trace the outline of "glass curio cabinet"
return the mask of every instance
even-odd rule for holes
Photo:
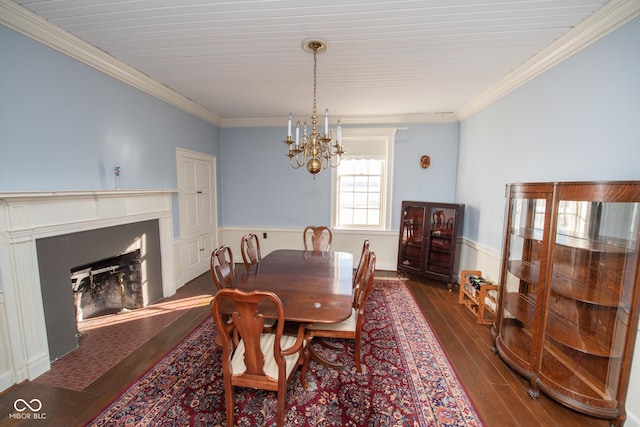
[[[530,380],[529,396],[536,399],[541,391],[571,408],[598,417],[611,419],[612,424],[621,425],[625,419],[625,405],[632,357],[638,328],[638,315],[640,300],[639,282],[638,237],[640,214],[640,182],[569,182],[556,183],[508,184],[506,192],[507,201],[498,311],[493,328],[496,351],[506,363]]]
[[[464,209],[464,205],[444,203],[403,201],[402,203],[398,260],[397,268],[399,272],[417,275],[444,282],[451,286],[457,276],[455,271],[458,252],[457,241],[461,234]]]

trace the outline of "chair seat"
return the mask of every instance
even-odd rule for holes
[[[317,323],[307,326],[307,329],[312,330],[351,332],[355,333],[356,329],[357,321],[357,310],[354,308],[352,308],[352,312],[350,317],[343,321],[336,323]]]
[[[275,334],[271,333],[261,333],[260,344],[261,350],[265,357],[263,369],[268,376],[274,379],[278,380],[278,368],[273,353]],[[232,371],[235,374],[240,374],[246,372],[246,367],[244,360],[245,345],[243,339],[239,343],[231,361]],[[299,355],[296,351],[293,355],[285,356],[286,370],[286,377],[288,378],[292,371],[296,368]],[[282,350],[288,348],[294,345],[296,341],[296,336],[282,336],[280,341]]]

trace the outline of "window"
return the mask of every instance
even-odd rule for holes
[[[334,228],[361,229],[390,229],[390,213],[392,152],[395,129],[373,129],[347,130],[343,129],[343,144],[346,152],[339,166],[332,171],[332,191],[333,195],[332,224]]]
[[[379,226],[381,217],[380,203],[381,199],[381,185],[383,165],[383,161],[378,159],[344,159],[339,166],[337,174],[338,179],[337,226]]]

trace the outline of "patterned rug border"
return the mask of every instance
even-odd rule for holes
[[[402,347],[401,355],[408,375],[416,376],[417,380],[412,377],[412,389],[415,394],[414,398],[422,404],[422,408],[429,411],[432,420],[440,417],[431,411],[434,407],[429,401],[428,390],[421,378],[420,360],[415,356],[418,352],[421,357],[425,357],[424,352],[428,352],[436,359],[438,366],[444,367],[440,371],[449,375],[445,377],[448,388],[453,391],[458,407],[467,409],[462,411],[466,419],[472,423],[479,419],[480,425],[484,424],[473,402],[469,397],[466,389],[459,378],[439,339],[435,334],[429,322],[420,309],[413,294],[405,282],[401,280],[402,286],[396,286],[396,283],[386,284],[382,283],[378,286],[385,290],[385,299],[395,302],[388,305],[389,310],[394,319],[394,330],[399,336],[398,342]],[[422,322],[417,322],[423,335],[426,339],[423,343],[418,330],[405,329],[407,322],[402,320],[408,317],[422,319]],[[392,286],[396,287],[403,295],[394,294],[388,290]],[[419,413],[424,425],[427,425],[423,413]],[[434,346],[439,351],[432,351]]]
[[[398,343],[401,348],[402,361],[416,405],[416,414],[420,421],[420,426],[437,425],[437,419],[447,419],[447,412],[452,407],[459,411],[466,426],[484,426],[482,420],[444,350],[440,341],[421,311],[411,291],[403,279],[381,278],[375,280],[375,286],[383,292],[385,302],[393,319],[392,324]],[[180,357],[180,352],[175,351],[182,346],[194,342],[206,332],[212,316],[208,316],[179,342],[168,351],[154,364],[127,387],[125,391],[116,397],[102,409],[85,426],[96,426],[111,425],[111,417],[100,420],[107,412],[115,414],[131,404],[132,399],[121,399],[128,395],[136,396],[136,390],[152,382],[147,374],[157,370],[170,370],[173,362]],[[178,399],[185,384],[191,377],[191,373],[198,371],[212,352],[217,351],[213,346],[201,347],[199,354],[186,375],[176,377],[174,383],[160,384],[161,389],[163,385],[168,388],[153,405],[152,409],[146,411],[142,418],[136,420],[135,425],[151,425],[156,417],[168,408],[173,401]],[[423,380],[429,357],[436,363],[439,372],[443,373],[447,388],[451,391],[454,402],[436,407],[429,399],[442,396],[431,396],[430,383]],[[404,319],[416,319],[421,321],[409,323]],[[440,412],[435,413],[434,408]]]

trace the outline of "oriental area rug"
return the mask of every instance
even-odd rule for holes
[[[400,280],[376,280],[366,307],[362,341],[362,373],[356,372],[353,340],[334,340],[343,348],[339,352],[314,344],[314,348],[325,357],[338,360],[344,364],[344,369],[335,369],[310,361],[307,376],[308,388],[303,388],[300,381],[300,368],[288,387],[285,414],[285,426],[483,426],[479,416],[407,286]],[[210,316],[159,362],[95,417],[88,426],[216,426],[225,424],[224,393],[220,360],[222,351],[213,343],[217,332]],[[276,396],[274,392],[235,387],[235,426],[270,426],[276,423]]]

